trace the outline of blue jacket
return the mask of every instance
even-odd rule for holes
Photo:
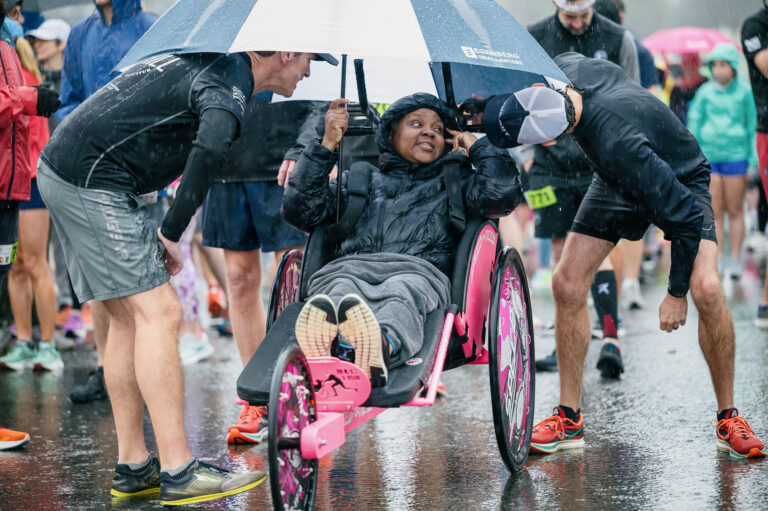
[[[155,21],[155,17],[142,11],[140,0],[112,0],[113,12],[112,24],[108,26],[104,20],[101,7],[97,7],[97,12],[77,23],[70,33],[65,51],[60,94],[62,104],[56,115],[61,121],[82,102],[112,79],[110,72],[127,52]]]

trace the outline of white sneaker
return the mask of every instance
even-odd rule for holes
[[[210,342],[206,333],[203,333],[200,339],[196,338],[193,334],[189,333],[182,336],[179,341],[179,355],[183,366],[194,364],[211,356],[215,351],[213,346]]]
[[[625,280],[622,287],[622,307],[627,310],[638,309],[645,309],[645,303],[640,290],[639,282],[635,280]]]

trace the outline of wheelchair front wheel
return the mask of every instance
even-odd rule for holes
[[[293,343],[283,349],[276,364],[271,386],[268,413],[268,424],[269,430],[268,453],[271,493],[274,510],[307,510],[312,509],[316,495],[318,459],[304,459],[301,454],[300,439],[302,430],[316,420],[315,395],[308,363],[299,347]]]
[[[534,342],[531,309],[527,281],[521,257],[513,247],[506,247],[500,255],[495,269],[488,332],[489,367],[492,407],[496,437],[501,456],[512,473],[523,470],[528,454],[533,423],[535,378],[534,363]]]

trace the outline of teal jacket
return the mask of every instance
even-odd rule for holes
[[[737,75],[725,88],[713,79],[701,86],[692,101],[688,114],[688,127],[698,141],[705,156],[712,162],[725,162],[749,160],[750,164],[757,165],[757,160],[755,144],[756,122],[756,108],[750,87]],[[730,51],[713,51],[708,60],[725,60],[737,65],[737,54],[732,56]],[[719,45],[714,50],[720,50]]]

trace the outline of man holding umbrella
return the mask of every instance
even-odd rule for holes
[[[211,500],[250,489],[267,478],[262,471],[236,475],[194,459],[190,452],[184,430],[182,378],[176,342],[180,316],[180,302],[167,281],[182,268],[179,238],[203,200],[232,142],[239,134],[245,106],[252,93],[267,90],[290,97],[299,81],[310,75],[310,60],[337,61],[327,54],[268,51],[225,54],[203,53],[157,55],[125,69],[124,73],[87,99],[64,120],[41,155],[38,177],[39,187],[61,239],[73,285],[81,303],[93,299],[104,302],[110,318],[105,360],[105,379],[111,400],[118,439],[118,459],[111,495],[128,496],[160,492],[163,505],[178,505]],[[150,225],[147,203],[181,174],[182,178],[173,204],[157,232]],[[148,453],[143,434],[143,407],[147,404],[159,450],[159,460]]]
[[[604,60],[587,58],[575,53],[565,53],[554,59],[573,85],[560,92],[546,87],[533,87],[490,100],[484,112],[484,125],[489,138],[494,145],[510,147],[522,144],[547,144],[564,133],[571,133],[597,172],[579,208],[564,247],[562,258],[552,278],[556,309],[555,332],[560,379],[560,402],[552,416],[533,427],[531,451],[545,453],[583,446],[583,422],[580,407],[583,368],[590,337],[586,295],[591,281],[601,262],[620,239],[639,240],[651,222],[661,228],[673,245],[668,292],[659,309],[660,328],[670,333],[686,323],[688,303],[686,298],[689,289],[699,313],[699,343],[710,370],[717,403],[716,431],[718,448],[738,458],[765,456],[764,446],[733,405],[734,359],[734,326],[716,270],[717,250],[709,185],[710,167],[693,136],[661,101],[628,78],[621,68]]]

